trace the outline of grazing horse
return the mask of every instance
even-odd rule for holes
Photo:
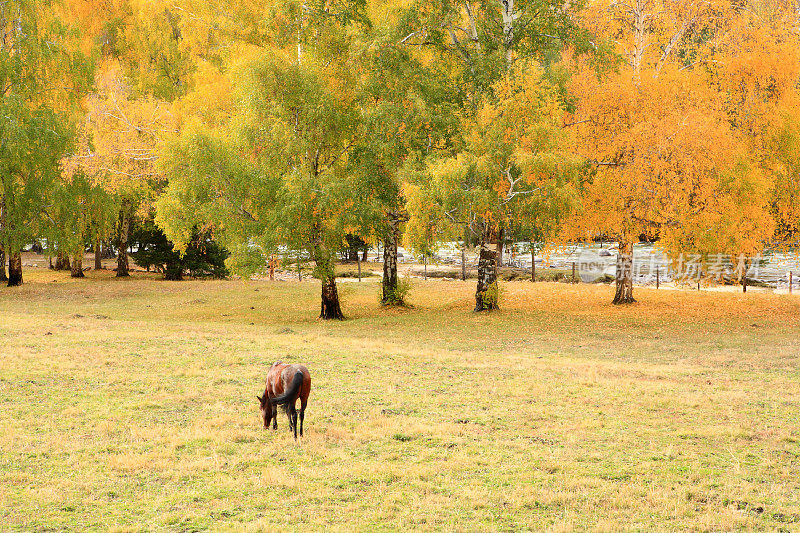
[[[277,429],[277,405],[283,405],[289,421],[290,431],[294,432],[295,440],[298,433],[298,415],[295,404],[298,397],[301,402],[299,417],[300,422],[299,429],[300,436],[303,436],[303,429],[304,413],[306,408],[311,386],[311,379],[309,371],[304,365],[296,364],[285,364],[281,361],[276,361],[271,367],[268,373],[264,395],[258,398],[265,429],[272,423],[273,430]]]

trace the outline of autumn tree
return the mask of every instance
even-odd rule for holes
[[[0,242],[9,259],[8,286],[20,285],[22,281],[21,247],[35,237],[44,217],[43,210],[53,185],[59,175],[59,162],[71,143],[71,122],[75,112],[75,103],[86,87],[91,68],[87,59],[75,45],[70,28],[59,19],[61,3],[53,1],[38,1],[21,0],[4,2],[0,7],[0,84],[3,88],[0,117],[3,142],[0,148]]]
[[[796,31],[799,20],[795,2],[764,0],[749,0],[734,6],[728,13],[707,64],[713,84],[725,95],[724,107],[732,125],[747,142],[761,173],[762,182],[768,183],[770,207],[776,229],[774,239],[767,239],[772,244],[794,246],[798,244],[800,232],[800,211],[797,200],[800,194],[798,175],[797,147],[800,142],[800,93],[796,82],[800,77],[800,38]],[[761,246],[751,246],[753,252],[760,251]],[[758,217],[751,222],[761,222]]]
[[[358,134],[359,138],[349,162],[349,172],[355,175],[362,194],[354,209],[362,234],[374,235],[383,243],[383,272],[381,301],[383,305],[403,305],[403,299],[398,287],[397,252],[404,224],[409,217],[403,190],[403,174],[420,165],[425,157],[446,147],[459,125],[451,109],[456,103],[446,88],[447,78],[418,60],[407,48],[395,42],[391,17],[384,10],[372,15],[383,19],[383,24],[361,38],[370,47],[359,57],[360,89],[357,96],[362,118]]]
[[[509,227],[512,217],[521,220],[559,214],[551,209],[558,206],[568,210],[574,193],[579,161],[569,153],[569,133],[563,126],[565,112],[556,88],[544,78],[542,68],[534,61],[519,61],[493,88],[493,97],[484,103],[477,115],[476,126],[467,138],[467,146],[454,158],[440,160],[430,167],[430,174],[421,180],[422,186],[429,187],[436,197],[433,205],[440,206],[431,213],[430,209],[419,211],[425,217],[438,216],[450,223],[452,234],[466,226],[480,244],[475,311],[496,309],[498,305],[496,251],[490,244],[499,227]],[[418,222],[412,219],[411,226],[419,226]]]
[[[116,203],[114,198],[100,185],[80,169],[61,177],[54,185],[49,200],[49,204],[43,210],[47,223],[42,225],[39,233],[47,239],[48,245],[55,245],[59,253],[67,258],[72,277],[79,278],[83,277],[83,255],[87,242],[101,235],[108,235],[112,220],[116,212]]]
[[[124,277],[128,275],[127,247],[132,217],[137,213],[147,213],[155,196],[163,183],[154,171],[155,149],[162,138],[173,131],[169,102],[184,94],[189,88],[189,78],[194,66],[183,38],[181,8],[173,2],[129,0],[104,0],[100,2],[73,0],[65,5],[60,16],[82,26],[77,38],[81,48],[93,51],[99,60],[94,90],[82,100],[86,115],[79,128],[78,146],[65,160],[65,191],[75,190],[70,181],[74,175],[86,176],[94,187],[100,187],[118,208],[115,226],[119,236],[118,247],[117,276]],[[104,212],[96,210],[88,215],[95,244],[96,265],[100,264],[98,260],[100,240],[108,237],[110,226]]]
[[[156,172],[157,148],[160,141],[174,131],[169,106],[166,102],[147,96],[135,96],[119,64],[109,59],[99,72],[96,92],[88,100],[87,129],[90,133],[92,141],[86,148],[86,152],[78,155],[85,171],[99,181],[105,190],[119,199],[117,277],[127,277],[129,268],[127,251],[132,219],[138,211],[147,211],[154,200],[156,193],[163,186],[161,176]]]
[[[587,238],[600,234],[611,236],[619,243],[614,304],[633,303],[632,270],[633,245],[641,235],[658,236],[662,247],[671,254],[695,250],[707,253],[724,242],[727,251],[736,247],[730,240],[729,224],[735,221],[746,240],[759,242],[759,222],[765,206],[764,188],[752,161],[746,141],[732,128],[725,110],[723,94],[715,89],[703,68],[704,36],[714,31],[718,5],[708,2],[658,2],[639,0],[629,3],[600,3],[593,6],[597,34],[614,38],[622,61],[617,68],[602,72],[580,61],[571,88],[579,103],[570,121],[574,126],[580,152],[594,168],[583,190],[582,209],[572,228],[573,236]],[[741,225],[742,219],[729,210],[734,205],[741,206],[737,212],[755,216],[751,224]]]
[[[411,189],[449,207],[440,210],[460,230],[467,226],[479,243],[478,285],[476,289],[476,311],[497,307],[496,294],[496,274],[503,234],[510,224],[509,215],[516,211],[512,204],[520,203],[520,193],[543,193],[547,187],[525,188],[526,180],[535,174],[529,169],[523,172],[515,159],[517,149],[550,152],[547,146],[521,148],[513,143],[524,140],[524,135],[503,139],[496,128],[478,114],[491,115],[497,105],[502,105],[507,115],[532,104],[535,118],[524,123],[529,127],[552,111],[544,123],[558,122],[561,111],[551,106],[547,112],[522,96],[519,104],[514,100],[522,92],[518,86],[510,98],[498,93],[514,79],[525,76],[524,71],[533,67],[536,79],[547,78],[553,85],[545,91],[555,107],[563,97],[563,86],[555,75],[559,53],[564,46],[571,45],[582,51],[590,46],[589,34],[581,29],[578,17],[579,5],[541,0],[528,1],[499,1],[415,3],[407,9],[398,26],[398,40],[429,64],[434,64],[450,77],[453,99],[458,102],[454,112],[461,125],[459,135],[449,144],[453,147],[427,158],[433,177],[427,186],[425,179],[418,180]],[[465,190],[471,199],[451,204],[441,193],[447,190],[437,186],[437,174],[446,182],[459,177],[465,182],[450,182],[447,187]],[[502,151],[492,155],[489,146],[493,143],[504,144]],[[414,205],[427,206],[429,201],[414,201]],[[531,95],[541,88],[538,81],[531,91]],[[559,172],[553,167],[551,177],[555,177]],[[411,220],[411,227],[422,229]]]
[[[335,278],[334,257],[342,245],[347,229],[354,224],[352,209],[358,198],[347,163],[358,138],[359,113],[356,103],[356,79],[352,74],[349,54],[353,25],[359,22],[359,13],[349,2],[327,5],[312,3],[292,4],[273,19],[279,27],[283,20],[295,21],[290,33],[273,35],[287,39],[285,48],[245,46],[249,55],[236,65],[229,77],[234,88],[233,116],[229,122],[207,125],[196,119],[164,152],[163,170],[171,180],[165,195],[158,202],[157,222],[177,245],[185,244],[190,222],[195,225],[200,214],[234,255],[232,262],[253,252],[273,250],[279,245],[306,250],[315,262],[315,274],[322,282],[320,318],[343,319]]]

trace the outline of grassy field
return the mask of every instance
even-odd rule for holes
[[[347,322],[317,322],[319,284],[315,282],[159,281],[142,275],[121,281],[99,272],[79,282],[46,270],[27,270],[25,287],[0,290],[0,529],[33,530],[431,530],[495,531],[542,530],[799,530],[800,519],[800,296],[635,290],[640,302],[626,309],[612,308],[609,286],[514,282],[505,284],[503,311],[489,315],[472,315],[473,282],[415,281],[411,310],[380,309],[376,281],[340,284]],[[281,416],[277,434],[260,427],[257,402],[268,366],[277,359],[308,364],[314,378],[303,441],[294,443]]]

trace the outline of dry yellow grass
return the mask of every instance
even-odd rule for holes
[[[0,290],[0,524],[18,530],[353,530],[710,530],[800,528],[800,298],[790,296],[637,290],[638,305],[612,308],[608,286],[507,283],[501,313],[472,315],[472,282],[415,282],[411,309],[379,309],[375,282],[342,284],[346,323],[317,322],[318,283],[220,281],[168,283],[144,276],[117,281],[104,272],[76,282],[59,273],[30,269],[24,288]],[[307,363],[314,378],[304,440],[295,445],[281,417],[277,434],[260,428],[256,400],[269,363],[277,359]]]

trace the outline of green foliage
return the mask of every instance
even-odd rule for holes
[[[595,54],[599,53],[598,47],[589,33],[580,26],[580,12],[585,2],[564,3],[557,0],[516,0],[512,2],[483,1],[467,2],[448,0],[434,3],[417,0],[400,9],[400,18],[394,29],[396,41],[403,42],[405,46],[419,48],[452,76],[451,91],[462,100],[462,111],[466,114],[473,114],[483,96],[492,92],[492,87],[515,61],[534,59],[548,66],[558,61],[564,48],[572,47],[579,52],[591,51]],[[505,6],[512,7],[513,13],[504,14]]]
[[[361,233],[383,239],[387,237],[387,217],[404,218],[406,199],[402,192],[404,167],[435,152],[448,149],[452,140],[459,137],[457,105],[449,89],[447,77],[405,48],[397,45],[390,28],[380,27],[364,37],[370,45],[358,58],[361,81],[356,98],[362,114],[358,141],[349,160],[348,172],[357,177],[355,181],[361,193],[361,199],[355,207],[358,227]]]
[[[65,177],[53,186],[49,205],[45,207],[44,212],[48,223],[43,225],[40,232],[47,240],[50,255],[54,255],[56,251],[63,252],[70,255],[83,250],[86,244],[98,238],[103,240],[109,236],[117,219],[120,205],[119,199],[88,178],[84,172],[78,171],[69,178]]]
[[[556,88],[545,79],[541,67],[534,62],[519,62],[493,88],[494,94],[485,100],[468,135],[465,149],[453,157],[430,160],[424,169],[408,171],[406,189],[411,217],[408,226],[407,244],[419,252],[445,236],[461,239],[465,226],[476,239],[483,239],[487,230],[512,227],[522,236],[542,239],[554,233],[576,202],[577,192],[574,183],[579,177],[580,164],[577,158],[569,153],[569,140],[562,126],[564,110]]]
[[[333,276],[332,260],[354,220],[352,207],[359,201],[359,195],[346,169],[349,154],[356,141],[359,112],[348,86],[353,86],[345,63],[336,62],[318,63],[317,48],[306,49],[303,62],[298,63],[278,51],[265,51],[238,65],[231,76],[235,83],[235,111],[226,130],[214,130],[195,123],[186,128],[180,137],[166,146],[160,167],[171,180],[165,194],[157,203],[157,220],[169,237],[180,245],[185,242],[193,225],[202,223],[214,228],[215,234],[234,254],[245,253],[249,259],[242,261],[234,258],[231,264],[252,269],[253,250],[275,251],[279,245],[308,252],[317,264],[317,274],[325,280]],[[338,47],[347,56],[347,38],[334,28],[325,36],[327,45]]]
[[[264,251],[261,247],[245,243],[236,243],[231,251],[231,255],[226,262],[226,266],[235,274],[245,277],[249,277],[258,274],[262,274],[266,271],[270,255]]]
[[[0,7],[0,31],[4,32],[0,52],[0,84],[3,88],[0,105],[0,187],[2,198],[2,220],[0,224],[0,243],[7,250],[17,250],[34,237],[39,236],[46,218],[44,212],[59,174],[59,162],[71,145],[72,139],[71,121],[78,98],[88,84],[92,66],[84,55],[72,49],[69,30],[62,21],[53,20],[53,10],[59,2],[19,0],[2,3]]]
[[[155,221],[179,250],[189,244],[195,227],[213,228],[217,240],[231,250],[234,271],[250,263],[256,256],[263,257],[267,232],[265,223],[259,219],[275,201],[271,187],[259,187],[260,177],[255,174],[255,169],[238,155],[233,145],[223,140],[222,135],[202,126],[195,124],[184,129],[181,135],[165,144],[162,148],[158,164],[159,171],[169,178],[169,183],[157,201]],[[236,258],[241,255],[245,258],[241,262]]]
[[[38,235],[44,220],[42,209],[46,204],[59,174],[58,162],[69,145],[69,132],[63,119],[52,110],[45,108],[31,110],[20,98],[6,97],[0,101],[0,135],[4,139],[0,146],[0,180],[2,195],[2,245],[8,250],[18,249]]]

